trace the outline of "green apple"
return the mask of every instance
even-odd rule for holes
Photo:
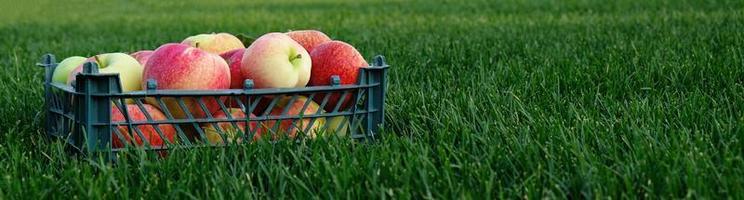
[[[338,116],[334,117],[328,117],[326,121],[327,125],[326,132],[329,136],[331,134],[335,134],[338,136],[346,136],[346,135],[348,131],[349,124],[349,120],[347,116]]]
[[[86,58],[85,57],[77,56],[72,56],[74,57],[69,57],[63,60],[59,63],[58,64],[53,73],[52,82],[64,84],[67,83],[67,79],[69,74],[77,67],[85,62]]]
[[[101,54],[87,59],[86,61],[95,62],[99,68],[99,73],[104,74],[119,74],[119,77],[123,92],[141,90],[142,80],[144,68],[134,57],[124,53],[108,53],[104,54]],[[70,85],[75,81],[76,75],[82,71],[83,64],[81,64],[70,73],[68,79],[67,84]]]
[[[312,62],[309,53],[300,44],[285,34],[281,33],[268,33],[255,40],[245,51],[242,59],[241,68],[241,72],[243,79],[252,79],[254,83],[254,88],[284,88],[305,87],[311,76],[311,68]]]

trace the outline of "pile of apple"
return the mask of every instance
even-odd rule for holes
[[[353,84],[357,82],[359,68],[368,66],[362,55],[352,46],[342,41],[332,40],[324,33],[314,30],[303,30],[284,33],[269,33],[259,37],[246,48],[244,43],[237,37],[228,33],[204,34],[188,37],[180,43],[170,43],[162,45],[153,51],[145,50],[130,54],[122,53],[106,53],[87,58],[76,56],[67,58],[59,63],[53,74],[53,82],[70,85],[75,82],[76,75],[82,71],[82,67],[85,62],[95,62],[99,68],[99,73],[118,73],[123,92],[142,90],[150,79],[157,81],[157,89],[176,90],[215,90],[243,88],[244,79],[253,79],[254,88],[288,88],[325,85],[330,85],[331,75],[338,75],[342,84]],[[281,133],[293,139],[300,131],[311,130],[305,134],[310,138],[315,138],[317,129],[328,123],[328,127],[341,127],[340,135],[348,128],[348,121],[340,117],[328,118],[319,118],[309,127],[311,119],[300,120],[293,124],[292,120],[252,122],[248,125],[255,133],[253,140],[258,140],[279,123],[280,134],[274,133],[272,139],[276,139]],[[164,104],[174,117],[178,119],[196,118],[206,118],[208,112],[215,118],[227,118],[228,113],[232,118],[245,118],[246,114],[239,108],[230,108],[226,114],[217,103],[226,99],[203,98],[207,111],[203,110],[195,98],[182,98],[190,113],[181,109],[176,100],[164,98]],[[324,109],[315,102],[323,100],[323,95],[316,95],[314,100],[301,96],[291,103],[289,95],[279,100],[275,107],[270,111],[270,115],[280,115],[286,109],[288,115],[313,114],[332,110],[338,102],[344,107],[349,107],[350,97],[340,101],[339,95],[331,95]],[[229,122],[223,122],[216,125],[210,124],[202,125],[209,142],[215,144],[225,142],[241,142],[241,136],[236,135],[235,126]],[[144,111],[130,101],[126,108],[131,121],[147,121],[145,111],[154,120],[167,120],[159,103],[153,99],[147,98]],[[176,131],[174,125],[163,124],[157,126],[165,138],[161,137],[152,125],[142,125],[138,127],[143,136],[151,146],[162,146],[165,139],[174,142]],[[130,134],[126,126],[121,126],[116,128],[123,136],[125,141],[143,146],[144,140],[136,133]],[[112,121],[119,122],[126,120],[121,110],[113,105],[112,112]],[[116,134],[112,134],[113,147],[120,147],[124,146]],[[242,133],[246,123],[237,123]],[[217,127],[228,136],[218,135]]]

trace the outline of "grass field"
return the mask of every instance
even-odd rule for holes
[[[338,198],[469,198],[478,199],[555,197],[559,198],[640,197],[692,198],[731,196],[738,200],[744,195],[744,1],[687,1],[659,0],[637,1],[544,0],[424,1],[301,1],[278,3],[242,3],[238,1],[181,1],[177,3],[146,1],[69,2],[5,1],[0,14],[0,199],[93,198],[174,198],[178,199],[316,197],[321,199]],[[65,154],[61,143],[44,138],[42,130],[42,69],[34,65],[44,53],[54,53],[59,57],[147,49],[203,32],[261,33],[309,28],[320,29],[333,37],[353,44],[367,57],[383,54],[392,66],[389,76],[385,136],[374,143],[362,144],[344,140],[319,140],[299,144],[284,142],[199,151],[179,151],[164,160],[154,161],[133,155],[114,166]]]

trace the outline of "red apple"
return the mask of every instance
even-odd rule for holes
[[[144,66],[147,61],[154,51],[150,50],[141,50],[143,51],[139,51],[129,54],[133,57],[142,65]]]
[[[245,48],[236,49],[222,54],[220,56],[227,61],[230,70],[231,78],[230,89],[242,89],[244,80],[241,71],[241,64],[245,50]]]
[[[312,52],[313,49],[322,43],[327,42],[332,40],[326,35],[322,32],[315,30],[299,30],[297,31],[292,31],[285,33],[290,37],[297,42],[306,49],[307,52]]]
[[[134,128],[139,129],[143,137],[148,141],[151,147],[163,147],[166,143],[154,127],[157,126],[160,130],[163,136],[173,144],[176,133],[174,126],[169,124],[159,124],[161,125],[141,125],[133,126],[133,132],[129,132],[128,126],[124,125],[117,126],[116,128],[122,135],[127,143],[131,143],[132,142],[131,138],[133,137],[136,146],[143,146],[145,143],[138,133]],[[153,106],[146,104],[143,106],[145,110],[144,112],[136,105],[130,104],[126,106],[129,118],[129,122],[146,122],[148,121],[145,114],[146,111],[153,121],[161,121],[166,119],[166,117],[160,110]],[[121,110],[116,106],[112,106],[112,122],[125,122],[126,120],[122,110]],[[115,132],[112,132],[112,148],[121,148],[125,146],[122,141]]]
[[[232,122],[220,122],[215,124],[221,129],[223,134],[225,134],[228,143],[233,142],[241,143],[243,136],[236,133],[241,132],[244,134],[251,134],[251,131],[255,131],[253,137],[253,141],[260,139],[262,135],[262,131],[258,125],[259,123],[255,121],[249,122],[249,133],[243,133],[246,124],[243,120],[243,122],[237,122],[233,124]],[[219,133],[215,127],[213,123],[207,123],[202,126],[205,132],[207,138],[211,144],[223,144],[223,137]],[[232,119],[245,119],[246,117],[245,113],[241,109],[237,108],[230,108],[229,111]],[[220,110],[212,116],[216,119],[227,119],[226,113]],[[251,119],[257,116],[250,114]]]
[[[221,57],[187,45],[170,43],[163,45],[155,50],[145,65],[142,86],[146,89],[146,82],[150,79],[157,81],[157,89],[180,90],[209,90],[228,89],[230,85],[230,71],[228,65]],[[207,109],[205,112],[198,103],[197,98],[182,98],[186,107],[193,117],[198,118],[204,118],[206,112],[212,113],[220,108],[218,102],[213,98],[206,97],[202,99]],[[174,98],[163,98],[164,103],[168,110],[176,118],[182,119],[187,117],[186,112],[182,109]],[[160,107],[159,103],[153,98],[147,98],[148,103]]]
[[[222,57],[226,60],[229,66],[231,74],[231,89],[242,89],[245,80],[242,75],[241,70],[241,64],[243,59],[243,55],[246,49],[237,49],[225,53],[220,55]],[[231,107],[240,107],[235,100],[231,98],[228,98],[225,104]],[[262,98],[261,102],[265,105],[259,104],[254,113],[261,113],[266,106],[263,102],[267,101],[266,98]],[[241,97],[240,99],[244,104],[249,102],[245,98]]]
[[[282,88],[305,87],[310,77],[310,70],[312,62],[308,53],[302,46],[285,34],[281,33],[268,33],[255,40],[245,51],[242,59],[241,68],[241,73],[244,79],[253,79],[255,88]]]
[[[319,114],[318,111],[321,109],[319,105],[311,100],[303,96],[298,96],[294,102],[290,102],[292,98],[291,96],[285,96],[278,101],[275,107],[274,106],[269,115],[272,117],[277,117],[282,115],[285,110],[287,110],[286,116],[303,117],[301,120],[288,119],[282,120],[270,120],[265,122],[264,130],[274,132],[271,137],[275,139],[285,134],[290,138],[295,138],[298,132],[308,130],[305,135],[310,138],[316,138],[316,129],[322,128],[325,122],[325,118],[316,118],[310,128],[312,118],[305,118],[304,116]],[[306,103],[308,107],[304,107]],[[278,129],[274,128],[278,125]]]
[[[363,57],[353,46],[341,41],[329,41],[318,46],[310,53],[312,62],[311,77],[308,85],[314,86],[323,85],[330,85],[331,76],[338,75],[340,79],[340,84],[357,84],[360,68],[367,67],[368,64]],[[350,92],[343,101],[340,101],[341,94],[334,94],[330,96],[328,102],[325,106],[325,110],[330,112],[334,109],[337,103],[342,102],[340,109],[348,108],[353,96]],[[325,95],[321,94],[315,96],[315,101],[321,102]]]

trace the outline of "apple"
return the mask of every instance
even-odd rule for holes
[[[357,84],[360,68],[367,67],[368,64],[363,57],[353,46],[341,41],[329,41],[317,46],[311,53],[312,64],[311,77],[308,85],[314,86],[330,84],[331,76],[338,75],[340,79],[340,84]],[[354,95],[350,92],[343,101],[340,100],[341,94],[336,94],[330,95],[328,103],[325,106],[324,110],[331,112],[340,101],[342,104],[339,109],[342,110],[349,107]],[[315,96],[315,101],[321,102],[325,95],[321,94]]]
[[[189,37],[185,39],[180,43],[186,44],[203,50],[210,53],[217,54],[222,54],[235,49],[240,49],[245,47],[241,40],[235,36],[228,33],[213,33],[209,34],[201,34]]]
[[[131,54],[130,55],[136,59],[140,64],[144,66],[147,61],[154,51],[150,50],[141,50],[143,51],[138,51]]]
[[[241,73],[241,66],[243,55],[245,51],[245,48],[237,49],[219,55],[228,63],[230,70],[231,77],[231,81],[230,88],[233,89],[242,89],[244,86],[244,79]],[[240,107],[235,100],[231,98],[227,98],[226,105],[233,107]],[[240,97],[240,100],[244,103],[248,103],[245,97]]]
[[[143,146],[145,143],[138,133],[135,128],[140,130],[139,132],[149,143],[150,147],[162,147],[165,145],[164,140],[154,127],[157,126],[160,131],[165,138],[173,144],[176,133],[174,126],[169,124],[161,124],[159,125],[134,125],[131,134],[127,125],[120,125],[116,127],[120,134],[124,137],[123,140],[131,144],[133,137],[136,146]],[[148,104],[143,104],[145,111],[143,112],[138,105],[126,105],[129,118],[129,122],[147,122],[148,120],[144,112],[148,113],[153,121],[161,121],[166,120],[166,116],[157,108]],[[112,122],[126,122],[126,118],[122,111],[115,104],[112,108]],[[116,133],[112,131],[112,147],[117,148],[121,148],[125,146],[123,142]]]
[[[230,72],[227,63],[218,55],[209,53],[200,49],[183,44],[170,43],[161,46],[154,51],[145,65],[144,73],[141,83],[142,87],[146,87],[147,80],[152,79],[157,82],[157,89],[178,90],[211,90],[228,89],[230,85]],[[182,99],[186,107],[195,118],[204,118],[206,112],[212,113],[220,108],[218,102],[213,98],[206,97],[202,99],[207,110],[205,112],[198,103],[196,98],[183,97]],[[164,103],[167,108],[173,115],[176,118],[182,119],[187,117],[186,113],[179,105],[178,101],[173,98],[163,98]],[[147,102],[162,109],[157,101],[153,98],[146,98]]]
[[[310,118],[305,118],[303,116],[320,114],[317,112],[322,111],[319,105],[311,100],[303,96],[298,96],[294,102],[290,102],[292,98],[291,96],[285,96],[277,102],[277,103],[268,116],[275,117],[281,116],[284,111],[287,110],[286,116],[299,116],[304,118],[300,120],[291,119],[279,120],[270,120],[265,122],[265,127],[266,131],[273,131],[272,138],[276,139],[284,134],[287,134],[289,138],[295,138],[298,132],[309,130],[305,134],[306,137],[315,138],[317,129],[322,128],[325,122],[325,118],[316,118],[311,127],[310,121],[314,121]],[[304,107],[306,103],[308,107]],[[274,129],[277,127],[278,125],[278,129]]]
[[[286,33],[288,36],[297,42],[306,49],[307,52],[312,52],[313,49],[320,44],[331,40],[327,35],[322,32],[315,30],[300,30],[296,31],[291,31]]]
[[[134,91],[141,90],[141,86],[143,70],[143,67],[136,59],[129,55],[124,53],[107,53],[103,54],[97,55],[87,59],[86,62],[95,62],[99,68],[99,73],[104,74],[119,74],[119,78],[123,92]],[[79,64],[69,75],[67,83],[69,86],[76,80],[76,76],[83,70],[83,64]]]
[[[338,116],[334,117],[330,117],[326,118],[326,134],[329,135],[334,134],[338,136],[346,136],[349,129],[349,127],[350,121],[348,116]]]
[[[242,122],[235,122],[234,124],[231,122],[220,122],[216,123],[216,126],[218,126],[227,139],[226,143],[238,142],[236,143],[241,143],[243,139],[243,135],[239,135],[238,132],[245,134],[251,134],[251,131],[255,131],[253,137],[253,141],[256,141],[260,139],[262,135],[262,131],[258,125],[259,123],[255,121],[249,122],[249,133],[243,133],[246,124],[243,120]],[[208,123],[201,126],[205,131],[206,136],[208,140],[211,144],[223,144],[223,136],[221,136],[219,131],[215,127],[214,123]],[[245,113],[241,109],[237,108],[229,108],[228,111],[233,119],[245,119],[246,117]],[[212,116],[216,119],[228,119],[227,115],[224,111],[220,110]],[[250,114],[251,119],[257,116]]]
[[[242,78],[242,75],[240,70],[243,56],[245,49],[236,49],[219,55],[226,60],[230,68],[231,76],[231,89],[243,89],[245,79]],[[273,96],[269,95],[265,95],[261,98],[257,98],[251,97],[251,102],[248,102],[245,97],[239,97],[243,104],[252,103],[257,100],[260,101],[254,109],[252,113],[261,114],[264,112],[266,108],[273,98]],[[225,103],[231,107],[239,107],[238,103],[232,98],[228,98]]]
[[[252,114],[259,115],[263,115],[269,105],[273,99],[274,95],[261,95],[259,96],[251,96],[247,98],[243,96],[237,97],[240,101],[242,105],[247,107],[249,106],[256,105],[251,109]],[[231,98],[227,98],[225,102],[226,106],[236,108],[242,106],[234,99],[237,99],[233,97],[229,97]]]
[[[85,57],[77,56],[74,56],[66,58],[59,63],[58,64],[53,73],[52,82],[64,84],[66,84],[69,75],[75,68],[84,63],[86,59]]]
[[[309,54],[302,46],[285,34],[281,33],[268,33],[255,40],[245,51],[242,59],[241,68],[241,73],[244,79],[253,79],[255,88],[281,88],[304,87],[310,78],[311,65],[312,63]]]
[[[245,51],[245,48],[240,48],[224,53],[220,55],[228,63],[230,71],[231,77],[230,89],[242,89],[243,87],[244,80],[241,73],[241,66],[243,55]]]

